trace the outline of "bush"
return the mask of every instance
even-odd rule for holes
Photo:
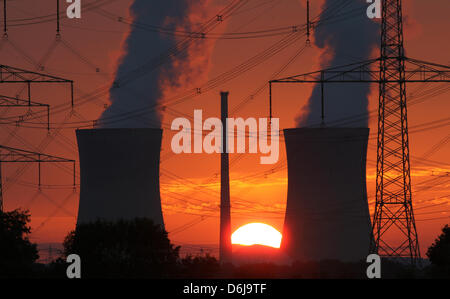
[[[0,211],[0,277],[20,277],[31,276],[33,265],[39,257],[36,244],[31,243],[28,237],[32,229],[28,226],[31,217],[28,211],[15,210],[10,212],[4,212]]]
[[[442,234],[438,236],[438,237],[434,242],[428,249],[426,254],[430,261],[433,267],[433,274],[442,277],[450,278],[450,228],[447,224],[442,230]]]
[[[123,220],[116,222],[99,221],[92,223],[78,225],[76,229],[68,234],[64,242],[64,256],[66,257],[71,254],[78,254],[81,260],[82,277],[93,278],[161,278],[173,275],[179,258],[179,247],[175,247],[170,243],[166,231],[149,219],[138,219],[127,221]]]
[[[180,276],[183,278],[203,278],[201,279],[210,278],[214,278],[219,272],[221,268],[219,262],[216,258],[212,256],[208,254],[195,256],[189,255],[184,258],[180,260]]]

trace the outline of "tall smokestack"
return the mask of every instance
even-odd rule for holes
[[[224,264],[227,263],[231,263],[232,248],[231,241],[231,226],[230,203],[229,169],[229,156],[227,152],[227,128],[228,108],[228,92],[221,92],[221,118],[223,126],[222,139],[221,167],[221,192],[220,215],[220,262]]]

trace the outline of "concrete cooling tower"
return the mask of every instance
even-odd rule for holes
[[[369,128],[300,128],[284,130],[288,167],[288,196],[281,249],[294,260],[313,261],[328,259],[334,259],[344,261],[357,261],[366,258],[368,254],[371,234],[371,225],[368,207],[366,184],[366,159]]]
[[[158,129],[95,129],[91,130],[76,130],[79,152],[81,180],[80,199],[77,224],[91,222],[99,219],[114,221],[121,219],[148,218],[152,219],[156,224],[160,224],[164,227],[161,205],[159,185],[159,171],[162,130]]]

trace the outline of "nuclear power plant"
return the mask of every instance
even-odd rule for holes
[[[315,260],[334,259],[344,261],[358,261],[367,257],[370,243],[371,229],[367,199],[366,182],[366,158],[369,129],[365,128],[298,128],[284,130],[288,169],[288,186],[287,203],[281,250],[295,260],[310,261]]]
[[[281,250],[292,261],[299,260],[304,261],[332,259],[344,261],[359,261],[367,256],[371,239],[371,224],[369,215],[366,186],[366,159],[369,128],[298,128],[284,130],[285,142],[288,166],[288,194]],[[141,217],[149,218],[164,227],[159,186],[159,170],[162,129],[112,129],[77,130],[81,178],[80,200],[77,224],[91,222],[100,219],[111,221]],[[227,250],[231,241],[230,218],[228,210],[221,206],[221,219],[227,215],[226,229],[221,228],[221,260],[226,261],[232,259]],[[229,185],[227,164],[222,161],[222,188]],[[227,207],[229,210],[229,191],[225,189],[221,200],[228,199]],[[222,93],[223,113],[226,109],[227,94]]]
[[[0,107],[3,127],[0,146],[0,278],[135,279],[176,279],[182,283],[170,289],[179,294],[219,294],[226,291],[206,282],[198,284],[193,280],[218,279],[238,280],[307,279],[450,278],[440,256],[450,256],[442,239],[448,234],[448,144],[448,100],[450,69],[444,39],[449,21],[442,1],[429,1],[378,0],[197,1],[181,0],[151,1],[144,0],[102,1],[90,4],[79,1],[3,1],[0,10],[3,34],[0,43]],[[244,295],[277,293],[269,284],[257,283],[246,287],[229,284],[226,292]],[[18,230],[8,222],[20,224]]]
[[[160,154],[162,135],[162,130],[145,128],[133,129],[119,128],[121,129],[103,129],[77,130],[76,134],[78,143],[81,179],[80,199],[77,224],[95,221],[99,219],[114,221],[121,219],[146,218],[152,219],[155,223],[164,226],[161,206],[159,176]]]

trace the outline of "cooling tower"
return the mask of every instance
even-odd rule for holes
[[[150,218],[157,224],[164,226],[161,206],[159,184],[159,170],[162,129],[124,129],[108,129],[76,130],[79,152],[81,180],[80,198],[77,224],[91,222],[99,219],[114,221],[121,219]]]
[[[315,260],[334,259],[344,261],[356,261],[367,258],[371,233],[371,224],[368,208],[366,184],[366,159],[369,128],[300,128],[284,130],[285,141],[288,165],[288,196],[281,249],[294,260],[311,261]]]

